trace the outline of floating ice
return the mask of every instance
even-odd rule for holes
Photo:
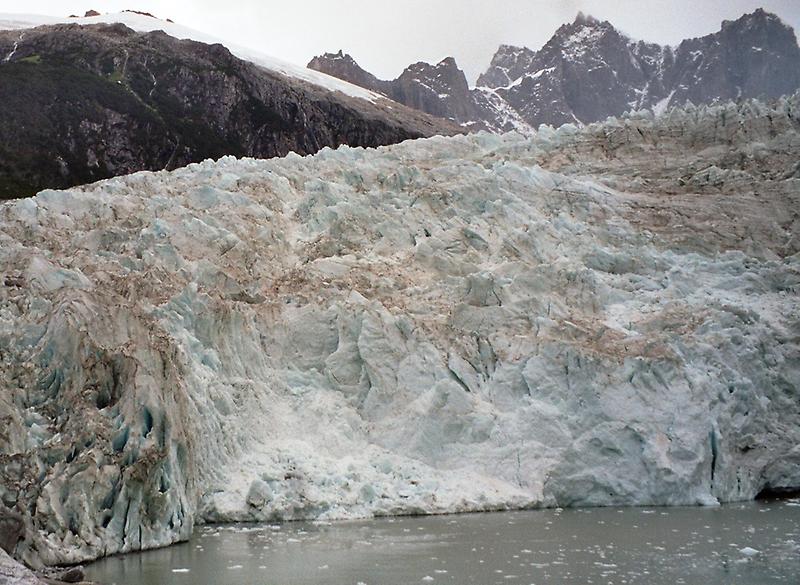
[[[744,555],[749,557],[754,556],[760,554],[760,551],[757,550],[748,546],[740,549],[739,548],[739,552]]]

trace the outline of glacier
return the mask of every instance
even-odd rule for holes
[[[197,522],[323,520],[406,514],[430,514],[555,506],[654,505],[712,505],[800,487],[800,173],[800,95],[768,105],[752,102],[670,110],[658,118],[646,112],[587,126],[542,127],[534,136],[481,134],[420,140],[372,150],[348,147],[274,160],[222,158],[169,172],[141,173],[0,205],[0,418],[0,503],[22,515],[24,526],[13,555],[32,566],[77,562],[186,540]]]

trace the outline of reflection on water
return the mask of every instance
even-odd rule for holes
[[[278,525],[200,526],[191,542],[165,549],[106,559],[88,567],[88,577],[101,583],[123,585],[362,585],[448,584],[467,585],[625,584],[670,585],[761,585],[773,583],[800,584],[800,500],[784,502],[763,502],[714,508],[674,508],[551,510],[456,516],[400,518],[327,524],[301,523]]]

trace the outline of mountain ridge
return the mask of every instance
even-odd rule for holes
[[[284,155],[291,151],[307,155],[337,145],[377,146],[440,133],[451,134],[460,130],[455,126],[355,88],[352,96],[236,58],[226,46],[178,39],[161,31],[139,32],[121,24],[56,24],[18,31],[0,31],[0,110],[0,198],[26,197],[46,188],[62,188],[141,170],[160,170],[227,155],[268,157]]]
[[[423,102],[414,101],[392,88],[396,100],[434,115],[450,119],[469,129],[505,130],[535,128],[541,124],[590,123],[636,109],[650,109],[659,113],[674,105],[689,102],[698,104],[752,98],[773,98],[793,93],[800,85],[800,49],[795,31],[775,14],[759,9],[733,21],[723,21],[718,32],[685,40],[673,47],[632,39],[608,22],[580,13],[573,22],[562,25],[540,50],[501,44],[486,71],[480,75],[475,88],[454,88],[455,101],[445,85]],[[374,78],[346,54],[348,67],[333,68],[328,54],[312,59],[308,67],[357,83],[362,79]],[[430,86],[434,78],[418,65],[413,66],[420,74],[413,80],[421,87]],[[501,121],[501,115],[513,116],[514,124]],[[409,78],[410,66],[395,82],[379,82],[392,84],[404,77]],[[489,95],[492,99],[492,108],[482,103]],[[435,99],[440,95],[448,95],[448,99]],[[451,68],[459,71],[454,59]]]

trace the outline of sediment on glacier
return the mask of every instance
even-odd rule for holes
[[[0,207],[0,374],[0,499],[22,519],[11,553],[31,565],[75,562],[184,540],[198,521],[275,520],[488,510],[536,506],[712,504],[800,486],[800,236],[799,97],[767,105],[752,102],[633,116],[583,128],[542,129],[535,137],[478,135],[414,141],[375,150],[343,148],[308,157],[208,161],[171,172],[140,173],[66,191],[50,191]]]

